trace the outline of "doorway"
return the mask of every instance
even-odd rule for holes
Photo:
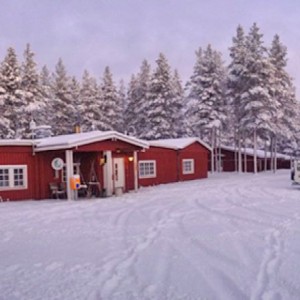
[[[113,161],[113,180],[115,193],[116,195],[121,194],[125,188],[125,173],[124,162],[124,158],[114,158]]]

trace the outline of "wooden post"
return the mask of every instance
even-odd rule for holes
[[[66,165],[66,181],[67,195],[67,199],[70,200],[74,200],[75,198],[75,194],[73,190],[71,188],[70,181],[73,175],[73,151],[71,150],[67,150],[65,151]]]
[[[106,162],[103,169],[104,185],[106,192],[106,196],[112,196],[113,192],[113,168],[112,155],[112,151],[104,151],[104,155],[106,156]]]
[[[134,156],[132,157],[134,157],[133,161],[134,173],[134,190],[137,191],[138,189],[138,164],[137,151],[134,151]]]

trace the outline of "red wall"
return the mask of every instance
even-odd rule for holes
[[[35,195],[37,186],[35,185],[36,179],[36,175],[37,157],[34,155],[32,155],[32,146],[0,146],[0,165],[27,165],[27,189],[20,189],[5,191],[0,190],[0,196],[5,200],[11,200],[35,199]]]
[[[36,198],[39,199],[47,199],[51,197],[50,193],[49,184],[49,183],[54,182],[61,182],[61,177],[60,179],[61,171],[59,171],[59,178],[55,178],[55,171],[51,168],[51,163],[54,158],[59,157],[63,159],[65,162],[65,155],[64,151],[49,151],[47,152],[40,152],[36,153],[36,155],[38,159],[38,165],[39,167],[37,180],[39,188],[36,194]]]
[[[173,182],[177,181],[177,154],[176,150],[169,149],[157,147],[151,147],[143,152],[138,152],[138,161],[143,160],[156,160],[156,178],[139,178],[139,186],[147,186]]]
[[[139,178],[139,186],[147,186],[180,181],[190,180],[202,178],[207,178],[208,168],[208,156],[210,151],[200,144],[196,142],[185,148],[181,150],[174,150],[165,148],[155,147],[151,147],[144,152],[138,152],[138,160],[156,160],[156,168],[157,176],[154,178]],[[182,159],[194,159],[194,174],[182,174]]]
[[[199,143],[194,143],[189,146],[181,150],[180,150],[179,154],[180,166],[179,180],[181,181],[197,179],[202,178],[207,178],[208,174],[208,159],[210,151]],[[183,174],[182,171],[182,159],[194,159],[194,174]]]

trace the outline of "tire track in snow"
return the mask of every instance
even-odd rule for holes
[[[261,174],[258,174],[247,181],[244,181],[239,184],[235,184],[229,183],[229,185],[221,186],[222,193],[226,195],[224,199],[227,203],[231,204],[233,208],[234,207],[240,208],[252,213],[252,216],[256,218],[258,223],[263,223],[267,216],[269,220],[271,216],[273,220],[275,218],[273,226],[274,225],[282,220],[284,220],[289,216],[282,213],[275,212],[269,209],[268,208],[274,204],[276,204],[284,202],[284,197],[283,197],[277,193],[273,192],[270,188],[266,188],[262,183],[262,179]],[[253,195],[256,194],[260,201],[253,201]],[[270,199],[270,195],[273,201],[262,202],[261,199]],[[265,205],[267,209],[260,208]],[[232,192],[228,192],[229,189]]]
[[[255,218],[259,217],[261,218],[256,220],[261,223],[267,217],[269,220],[272,216],[273,224],[277,224],[283,220],[285,220],[290,217],[289,213],[285,214],[282,212],[280,212],[269,209],[273,205],[278,205],[278,203],[283,203],[285,198],[282,194],[279,195],[268,188],[260,185],[260,180],[256,178],[250,182],[250,188],[247,183],[247,185],[237,186],[236,191],[241,198],[235,201],[232,199],[237,198],[227,192],[228,196],[224,198],[227,202],[234,206],[245,210],[253,214]],[[263,202],[261,201],[257,202],[253,202],[253,198],[250,197],[254,194],[258,194],[258,199],[270,199],[270,195],[272,197],[272,201]],[[248,198],[251,202],[244,200]],[[261,208],[264,204],[265,208]],[[226,193],[226,190],[223,191]],[[259,194],[256,192],[259,191]]]
[[[239,216],[227,212],[225,213],[219,210],[213,209],[199,202],[202,200],[196,199],[195,200],[196,206],[201,210],[206,211],[213,215],[224,218],[230,222],[234,221],[233,220],[239,223],[241,222],[245,223],[249,223],[253,225],[257,225],[261,227],[267,226],[268,227],[272,226],[272,224],[262,220],[257,220],[252,218]]]
[[[276,291],[276,288],[273,283],[273,279],[276,275],[281,262],[284,245],[281,237],[281,233],[278,229],[274,229],[266,236],[265,241],[265,247],[262,261],[260,265],[257,277],[255,286],[251,296],[251,300],[270,299],[275,299],[279,300],[283,298],[282,297],[279,291]]]
[[[277,276],[282,261],[286,255],[284,252],[285,248],[284,241],[284,237],[285,233],[289,231],[291,226],[296,222],[300,221],[300,217],[299,213],[294,213],[292,218],[287,219],[274,228],[266,235],[265,240],[265,247],[262,261],[260,265],[257,277],[255,286],[251,296],[251,300],[270,299],[278,300],[283,299],[283,297],[276,287],[275,277]]]
[[[139,239],[136,243],[127,250],[121,259],[114,260],[110,260],[103,265],[103,269],[106,274],[110,274],[108,278],[104,279],[101,285],[100,292],[104,299],[109,299],[117,290],[120,285],[126,281],[130,287],[130,282],[137,283],[138,279],[134,271],[134,266],[140,254],[152,244],[159,236],[161,232],[165,227],[169,223],[173,221],[170,219],[169,214],[170,208],[166,211],[157,210],[155,213],[159,218],[155,225],[151,226],[148,229],[144,237]],[[125,218],[126,214],[122,214],[122,218]]]

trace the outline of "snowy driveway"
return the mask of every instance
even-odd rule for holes
[[[59,201],[0,203],[0,300],[24,299],[29,300],[51,299],[72,300],[155,299],[159,300],[224,299],[300,299],[300,190],[291,187],[288,171],[281,171],[276,174],[216,174],[207,179],[142,189],[137,193],[127,194],[120,197],[73,202]]]

